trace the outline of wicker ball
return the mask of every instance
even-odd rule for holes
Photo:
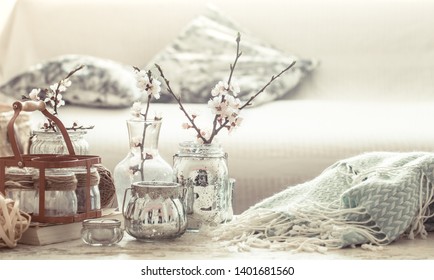
[[[22,236],[22,234],[29,228],[31,218],[27,213],[20,211],[18,207],[18,203],[15,203],[13,200],[5,198],[0,192],[0,247],[6,247],[13,248],[17,246],[17,242]]]
[[[98,164],[100,165],[96,165],[97,170],[100,176],[99,188],[101,200],[101,208],[106,208],[112,205],[114,202],[116,198],[116,191],[113,179],[110,171],[102,165]]]

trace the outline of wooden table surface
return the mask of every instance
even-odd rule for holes
[[[208,236],[200,233],[188,232],[176,239],[149,243],[138,241],[126,233],[120,243],[109,247],[95,247],[84,244],[81,239],[41,246],[26,245],[20,244],[14,248],[0,248],[0,260],[36,260],[95,259],[104,260],[115,259],[178,260],[182,259],[195,260],[222,260],[235,259],[239,260],[252,259],[265,259],[269,260],[276,259],[307,260],[315,259],[324,260],[361,260],[384,259],[407,260],[434,259],[434,234],[429,235],[425,240],[419,238],[414,240],[402,239],[382,248],[382,250],[372,251],[359,248],[348,248],[336,250],[330,250],[324,253],[308,252],[295,253],[290,251],[274,251],[266,249],[252,249],[248,251],[237,251],[235,247],[226,247],[222,243],[210,240]]]

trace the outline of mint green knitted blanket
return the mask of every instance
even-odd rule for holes
[[[402,237],[414,238],[418,236],[425,238],[433,225],[434,195],[432,183],[433,182],[434,154],[419,152],[408,153],[372,152],[339,161],[326,169],[317,178],[299,185],[289,187],[251,207],[231,222],[221,225],[211,230],[215,240],[225,241],[240,248],[256,247],[310,251],[324,251],[330,248],[340,248],[361,245],[365,246],[378,245],[386,245]]]

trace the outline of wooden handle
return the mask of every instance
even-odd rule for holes
[[[20,102],[22,101],[17,101],[13,103],[13,106],[14,110],[17,109],[19,109],[23,111],[30,112],[36,111],[38,110],[42,112],[43,111],[46,109],[46,104],[42,101],[28,101]]]

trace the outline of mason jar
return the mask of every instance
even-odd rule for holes
[[[38,191],[34,184],[33,177],[36,171],[32,168],[19,168],[11,167],[6,170],[5,179],[5,197],[9,198],[19,203],[19,209],[22,211],[30,214],[35,212],[35,207],[38,197]]]
[[[232,191],[230,187],[227,162],[227,155],[223,150],[221,146],[217,144],[201,144],[189,141],[180,143],[178,152],[173,158],[174,180],[187,188],[187,195],[186,199],[188,218],[188,230],[198,230],[202,224],[211,225],[215,225],[226,222],[232,219]]]
[[[50,217],[69,216],[77,214],[77,197],[75,191],[77,187],[77,180],[74,173],[63,169],[47,169],[45,172],[45,216]],[[35,214],[39,214],[39,191],[35,206]],[[38,175],[34,177],[34,185],[39,189],[40,182],[38,173]]]
[[[69,169],[67,170],[74,173],[77,180],[76,197],[77,195],[77,210],[80,214],[86,212],[86,201],[87,179],[87,169],[84,167],[76,167],[78,168]],[[90,204],[90,210],[96,210],[101,209],[101,198],[99,188],[100,175],[95,167],[91,167],[89,172],[90,180],[90,190],[89,194]]]
[[[173,182],[149,181],[140,181],[132,184],[131,188],[126,189],[122,205],[125,228],[125,231],[130,235],[141,241],[152,241],[162,239],[169,239],[178,237],[185,233],[187,225],[187,219],[184,202],[185,190],[181,185]],[[128,197],[129,190],[131,191]]]

